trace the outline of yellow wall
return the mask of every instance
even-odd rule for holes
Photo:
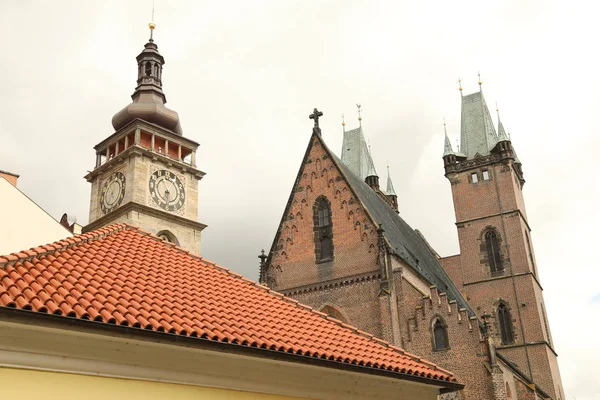
[[[204,399],[227,400],[231,399],[246,400],[299,400],[301,398],[236,391],[175,384],[123,379],[52,372],[7,368],[0,367],[0,399],[5,400],[17,400],[42,399],[46,400],[61,399],[72,399],[101,400],[114,399],[141,400],[158,399],[165,400],[172,399],[183,400],[192,399],[196,400]]]

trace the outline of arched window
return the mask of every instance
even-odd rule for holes
[[[485,233],[486,248],[488,260],[490,267],[490,271],[493,273],[497,273],[502,272],[504,268],[502,262],[499,244],[498,238],[495,231],[491,230]]]
[[[161,239],[167,242],[173,243],[177,245],[179,245],[179,243],[176,237],[169,231],[168,230],[164,230],[157,233],[157,236]]]
[[[150,62],[147,62],[145,65],[145,75],[147,76],[151,76],[152,72],[152,66]]]
[[[315,249],[316,263],[327,262],[333,260],[334,252],[332,224],[330,203],[325,196],[320,196],[315,202],[313,208],[314,233]]]
[[[348,323],[347,319],[343,316],[341,312],[335,307],[328,305],[324,305],[320,310],[320,312],[324,313],[330,316],[339,320],[344,323]]]
[[[501,339],[502,344],[508,344],[513,343],[514,339],[513,332],[512,320],[510,312],[506,304],[500,303],[497,308],[497,316],[498,320]]]
[[[436,350],[444,350],[449,349],[449,343],[448,339],[447,328],[445,324],[442,319],[438,317],[433,320],[432,325],[433,349]]]

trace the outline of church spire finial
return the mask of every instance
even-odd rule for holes
[[[345,132],[345,125],[346,125],[345,122],[345,118],[343,113],[341,116],[342,120],[342,125],[344,128],[343,128]]]
[[[481,92],[482,81],[481,78],[481,75],[479,71],[478,74],[478,82],[480,89]]]
[[[358,115],[359,125],[362,126],[362,123],[361,106],[360,104],[356,104],[356,105],[358,109],[357,114],[358,112]]]
[[[153,37],[153,32],[156,27],[156,24],[154,22],[150,22],[148,25],[148,26],[150,30],[150,35],[149,42],[154,42]]]
[[[457,82],[459,87],[459,91],[460,91],[462,97],[462,89],[463,91],[462,84],[462,80],[459,76],[458,82]]]
[[[148,26],[150,30],[150,35],[149,42],[153,42],[153,32],[156,27],[156,25],[154,22],[154,13],[155,5],[154,0],[153,1],[152,8],[152,12],[151,21],[148,25]]]

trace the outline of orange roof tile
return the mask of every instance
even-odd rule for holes
[[[215,264],[129,225],[117,224],[29,250],[0,257],[0,307],[9,307],[127,326],[255,347],[381,369],[404,375],[411,375],[444,382],[455,382],[452,373],[336,320]]]

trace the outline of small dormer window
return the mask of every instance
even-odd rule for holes
[[[472,183],[477,183],[478,181],[478,175],[476,172],[471,174],[471,179]]]
[[[489,172],[488,170],[484,170],[482,173],[483,179],[485,181],[489,180],[490,179]]]

